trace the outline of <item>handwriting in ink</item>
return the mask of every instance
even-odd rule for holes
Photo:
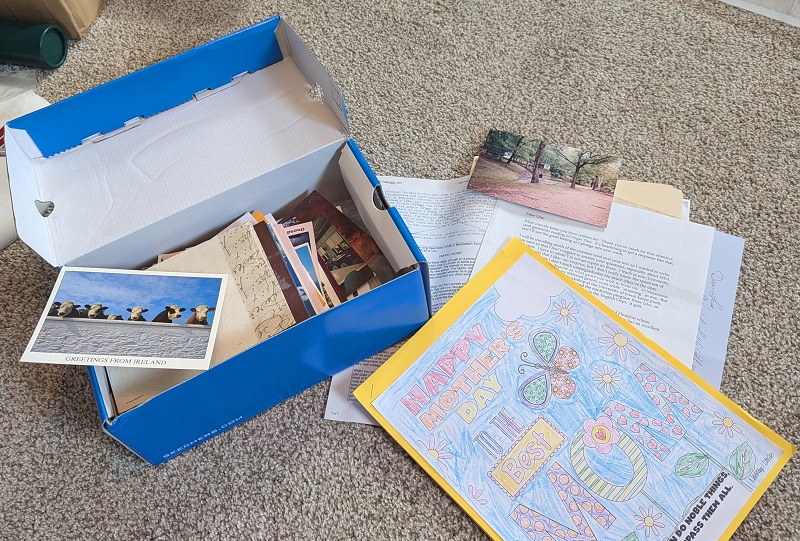
[[[243,300],[258,338],[264,340],[292,325],[294,320],[277,278],[264,253],[260,243],[256,240],[252,225],[247,224],[223,233],[219,238],[235,286]]]

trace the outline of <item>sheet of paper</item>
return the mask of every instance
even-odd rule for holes
[[[744,240],[715,230],[710,257],[697,340],[693,360],[692,369],[719,390],[725,363],[735,297],[742,260],[744,244]],[[688,222],[691,202],[687,199],[682,199],[682,219]],[[715,288],[714,303],[709,294],[712,287]]]
[[[734,6],[751,11],[760,15],[772,18],[800,28],[800,3],[795,0],[722,0],[725,2]]]
[[[692,369],[716,388],[720,388],[724,366],[744,247],[744,239],[716,231],[715,233],[703,299],[700,322],[694,355]]]
[[[498,200],[483,194],[466,189],[470,177],[448,180],[433,180],[391,177],[380,177],[381,185],[387,201],[398,210],[429,264],[433,311],[435,312],[461,288],[469,278],[487,227]]]
[[[4,249],[18,238],[13,214],[6,159],[4,156],[0,156],[0,250]]]
[[[618,180],[614,194],[614,202],[655,212],[681,219],[683,201],[682,192],[673,186],[659,183]]]
[[[4,136],[4,124],[20,116],[47,106],[50,103],[33,92],[36,84],[35,74],[31,71],[12,75],[0,75],[0,250],[18,239],[13,214],[5,154],[3,146]]]
[[[791,445],[712,387],[516,238],[354,393],[357,398],[404,448],[493,539],[574,539],[599,541],[629,539],[727,539],[795,451]]]
[[[625,205],[613,204],[608,227],[602,230],[500,201],[490,222],[473,271],[473,275],[513,237],[518,236],[560,269],[595,295],[690,368],[692,364],[700,317],[700,312],[714,230],[709,227],[680,220]]]
[[[333,376],[331,380],[329,394],[324,419],[375,425],[379,424],[354,397],[353,391],[398,350],[404,341],[380,352]]]

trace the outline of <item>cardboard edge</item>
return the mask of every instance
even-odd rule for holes
[[[35,205],[35,201],[42,199],[41,192],[34,163],[38,149],[24,130],[11,129],[8,125],[5,134],[5,141],[7,152],[6,160],[8,169],[8,184],[11,200],[12,217],[18,237],[52,265],[57,265],[56,256],[49,225],[46,218],[40,215],[32,208],[26,211],[21,211],[21,205]]]
[[[12,6],[7,3],[0,2],[0,17],[32,24],[53,24],[59,26],[70,39],[78,39],[82,37],[93,23],[105,4],[105,0],[45,0],[25,5],[26,2],[11,2]]]
[[[116,410],[111,392],[110,384],[107,376],[107,372],[104,366],[98,366],[92,365],[87,367],[89,378],[98,408],[98,411],[101,424],[116,417]]]

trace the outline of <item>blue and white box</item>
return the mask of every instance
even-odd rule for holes
[[[313,317],[123,413],[117,414],[104,367],[89,368],[104,431],[153,465],[164,462],[411,334],[431,316],[426,262],[396,210],[385,203],[377,179],[351,137],[341,90],[284,19],[276,17],[183,53],[10,122],[7,127],[6,142],[14,216],[20,238],[53,265],[135,269],[153,262],[155,254],[171,252],[206,240],[243,213],[255,209],[281,216],[314,189],[333,202],[352,198],[368,230],[400,276],[325,313]]]

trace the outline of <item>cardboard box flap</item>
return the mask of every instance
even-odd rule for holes
[[[55,253],[46,220],[39,209],[44,201],[36,181],[36,172],[33,160],[23,158],[32,150],[36,152],[36,147],[25,132],[17,133],[7,127],[5,139],[9,180],[9,188],[12,194],[12,203],[16,225],[17,235],[24,240],[44,259],[52,263],[55,259]],[[23,212],[17,208],[19,201],[26,201],[27,212]],[[11,182],[22,178],[23,182]]]
[[[257,72],[236,77],[222,88],[200,93],[196,98],[154,116],[133,121],[110,133],[86,138],[82,145],[46,158],[31,156],[42,145],[17,124],[7,131],[14,150],[10,155],[11,188],[18,231],[21,238],[54,266],[70,263],[87,254],[268,173],[284,165],[332,144],[341,144],[346,138],[339,121],[326,104],[309,96],[310,84],[290,57]],[[52,206],[52,213],[44,217],[36,200]]]
[[[341,125],[342,130],[349,133],[349,126],[344,99],[341,91],[328,72],[301,39],[290,25],[282,21],[276,33],[282,50],[285,56],[291,56],[312,87],[316,90],[322,100],[330,109]]]
[[[370,193],[373,197],[353,198],[354,203],[363,221],[394,269],[401,270],[419,266],[422,276],[430,313],[431,307],[428,264],[417,244],[396,209],[388,206],[379,188],[379,181],[372,171],[354,140],[350,139],[339,160],[342,176],[351,193]]]
[[[66,12],[66,17],[56,18],[57,21],[63,20],[68,22],[66,31],[71,38],[82,36],[93,22],[106,0],[61,0]]]

